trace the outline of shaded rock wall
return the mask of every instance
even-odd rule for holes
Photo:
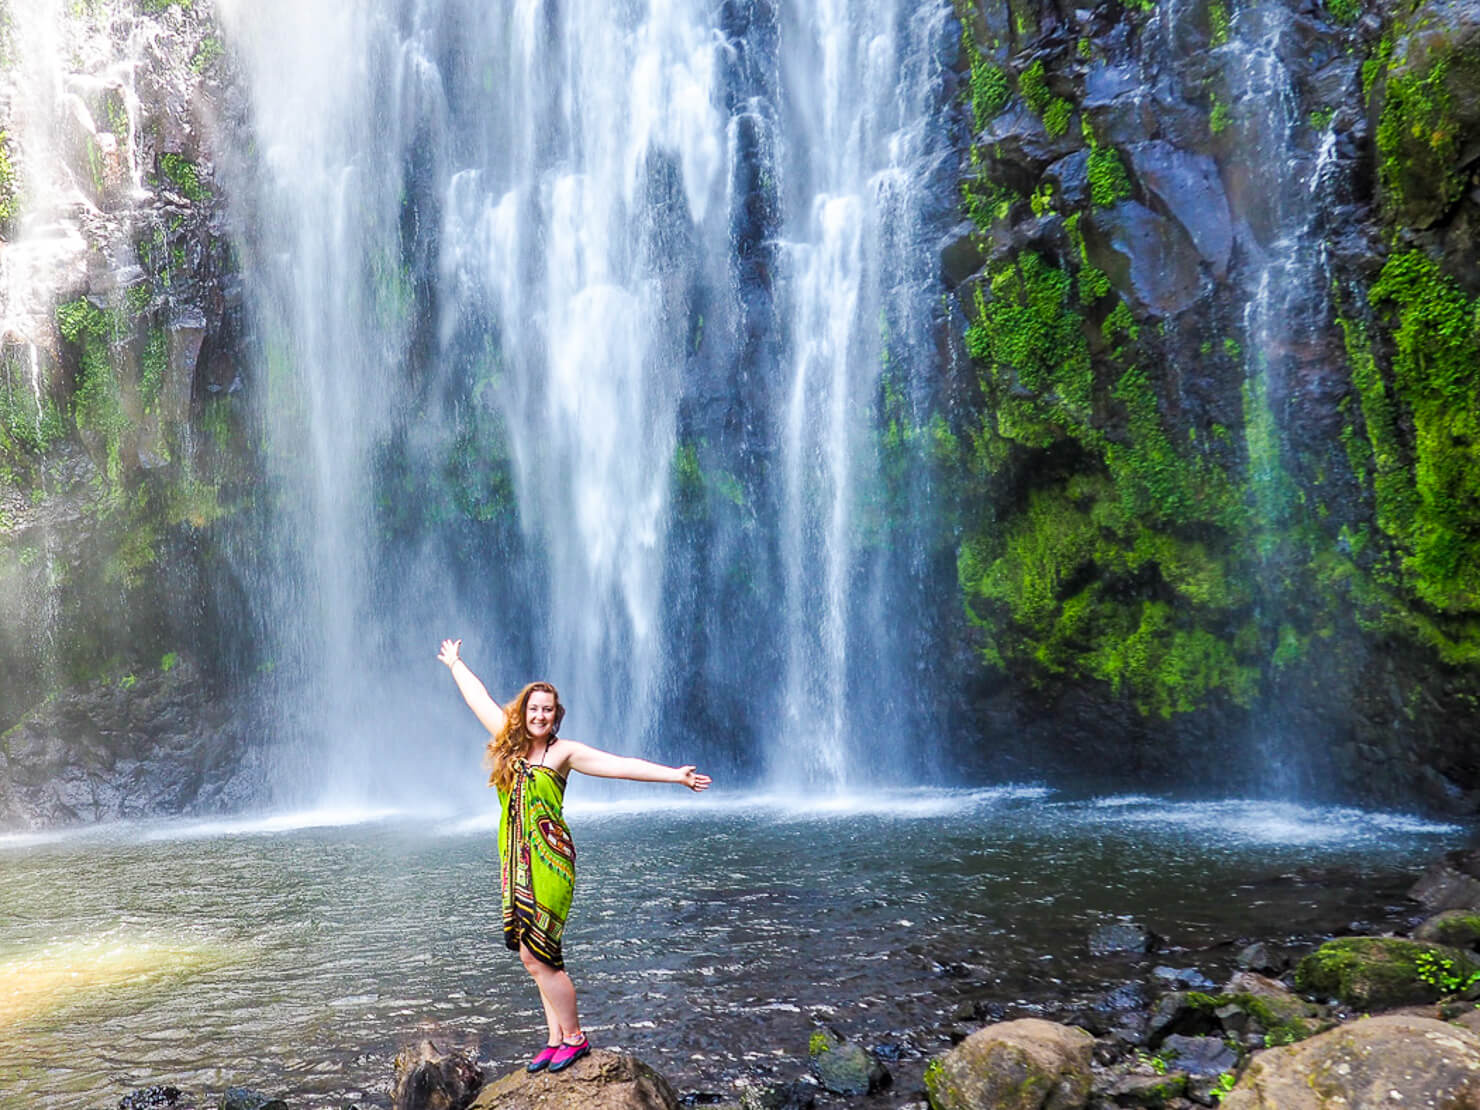
[[[1472,229],[1478,215],[1475,9],[1468,5],[1236,4],[1209,1],[1171,5],[962,4],[963,201],[969,220],[942,249],[961,314],[950,459],[963,500],[959,573],[976,661],[977,711],[1008,762],[1121,768],[1144,780],[1215,783],[1473,810],[1480,768],[1464,736],[1476,706],[1476,472],[1471,457],[1480,358]]]
[[[224,54],[207,5],[100,2],[83,5],[10,5],[5,13],[0,93],[0,325],[0,781],[0,821],[87,819],[192,805],[207,779],[217,792],[243,746],[224,718],[231,671],[253,665],[245,603],[232,570],[233,549],[249,550],[254,482],[232,250],[212,174],[213,143],[227,90]],[[145,708],[167,686],[168,713]]]

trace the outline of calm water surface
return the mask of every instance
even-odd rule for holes
[[[639,1053],[689,1091],[724,1091],[740,1073],[794,1076],[818,1021],[911,1060],[939,1050],[952,1013],[969,999],[1032,1007],[1080,1003],[1147,966],[1084,957],[1086,932],[1123,914],[1167,937],[1164,961],[1222,971],[1243,937],[1323,935],[1356,918],[1383,924],[1404,913],[1400,891],[1429,857],[1465,839],[1465,829],[1392,814],[1238,801],[1180,802],[1145,797],[1071,798],[1032,788],[890,794],[872,800],[720,796],[611,805],[586,802],[574,787],[569,811],[579,850],[579,883],[566,954],[594,1040]],[[521,1062],[544,1035],[536,996],[515,956],[501,946],[494,817],[411,819],[399,814],[319,813],[254,820],[121,826],[62,836],[0,836],[0,1108],[109,1108],[134,1087],[168,1081],[202,1097],[240,1083],[290,1097],[295,1108],[385,1103],[394,1051],[422,1036],[475,1049],[494,1068]]]

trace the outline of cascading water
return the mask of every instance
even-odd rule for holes
[[[539,674],[568,689],[568,733],[611,746],[835,785],[858,779],[867,724],[908,700],[911,537],[883,534],[879,396],[893,396],[904,426],[921,406],[936,282],[927,176],[934,158],[949,5],[829,5],[725,10],[721,27],[707,4],[367,3],[333,8],[223,0],[222,15],[250,103],[238,151],[220,170],[238,211],[259,345],[263,426],[273,464],[275,550],[258,594],[278,635],[273,662],[291,690],[283,728],[306,737],[284,779],[356,795],[440,791],[467,776],[467,752],[427,735],[468,729],[429,656],[441,635],[466,635],[466,655],[499,697]]]
[[[1247,237],[1254,265],[1249,267],[1242,322],[1245,365],[1244,410],[1251,485],[1261,530],[1260,553],[1271,585],[1261,602],[1261,619],[1282,643],[1287,634],[1287,599],[1280,594],[1280,541],[1289,529],[1296,491],[1287,467],[1290,401],[1301,377],[1302,362],[1321,349],[1320,336],[1331,329],[1330,282],[1325,244],[1321,235],[1322,189],[1334,143],[1332,130],[1312,128],[1300,114],[1286,52],[1297,48],[1289,11],[1276,5],[1254,5],[1235,14],[1232,40],[1223,53],[1231,99],[1239,105],[1237,126],[1250,149],[1238,202],[1249,222]],[[1283,797],[1312,789],[1312,755],[1277,716],[1260,721],[1249,749],[1263,790]]]

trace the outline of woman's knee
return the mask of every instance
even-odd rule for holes
[[[545,966],[526,945],[521,945],[519,951],[521,961],[528,972],[537,979],[542,977],[542,973],[546,970]]]

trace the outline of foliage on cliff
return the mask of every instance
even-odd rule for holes
[[[1253,27],[1215,3],[1192,13],[1182,54],[1168,49],[1151,13],[1132,8],[1076,21],[962,0],[969,142],[962,198],[985,264],[960,287],[965,349],[973,368],[956,474],[966,525],[957,570],[985,671],[1048,688],[1098,681],[1148,719],[1255,707],[1313,664],[1361,669],[1363,640],[1393,638],[1446,665],[1480,663],[1480,299],[1459,280],[1480,208],[1469,194],[1467,154],[1480,139],[1480,27],[1439,4],[1404,9],[1377,32],[1334,10],[1314,30],[1324,45],[1313,63],[1287,58],[1297,110],[1284,117],[1255,116],[1240,37]],[[1280,311],[1258,306],[1270,282],[1291,278],[1259,261],[1304,236],[1302,206],[1259,176],[1279,154],[1286,189],[1318,189],[1334,261]],[[1184,96],[1159,120],[1140,110],[1141,89],[1154,77]],[[1330,95],[1360,81],[1371,102],[1371,121]],[[1307,186],[1299,179],[1322,156],[1332,165]],[[1480,691],[1478,673],[1466,670],[1458,688]],[[1272,150],[1269,133],[1284,128],[1285,146]]]

